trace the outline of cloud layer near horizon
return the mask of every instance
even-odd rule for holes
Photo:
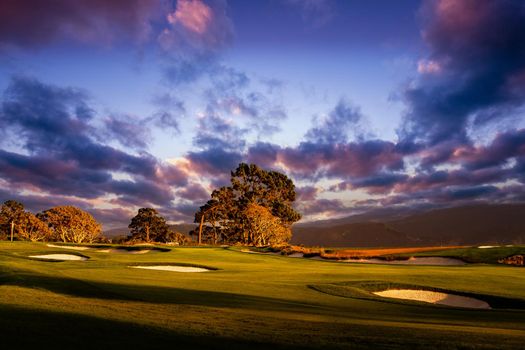
[[[405,109],[396,140],[384,140],[370,132],[358,106],[343,98],[323,115],[314,116],[301,141],[294,145],[283,145],[268,141],[265,137],[279,132],[289,112],[279,97],[279,80],[261,82],[252,76],[229,66],[221,60],[220,51],[232,43],[235,28],[228,14],[228,3],[221,1],[179,0],[173,9],[152,1],[114,2],[110,5],[97,2],[87,10],[85,2],[57,2],[58,11],[37,17],[36,12],[43,3],[35,0],[32,8],[12,1],[4,5],[10,15],[0,26],[1,46],[40,47],[57,40],[91,41],[110,33],[107,42],[122,40],[126,37],[156,46],[162,60],[165,83],[176,91],[199,82],[199,94],[203,107],[197,115],[191,149],[169,160],[161,160],[149,152],[147,139],[154,128],[179,130],[179,118],[189,112],[184,101],[169,94],[158,97],[159,113],[151,116],[133,117],[133,110],[118,115],[98,113],[87,91],[71,87],[59,87],[28,77],[14,76],[0,98],[0,200],[16,198],[33,210],[41,210],[56,204],[73,204],[90,210],[106,223],[125,224],[137,207],[150,206],[158,208],[171,220],[191,221],[193,212],[204,202],[213,188],[228,183],[229,173],[241,160],[284,172],[295,180],[298,188],[298,209],[311,218],[350,214],[385,206],[432,207],[479,202],[504,203],[525,201],[525,130],[522,123],[525,92],[525,5],[512,1],[426,1],[421,11],[423,40],[429,49],[418,61],[416,75],[396,93],[404,101]],[[306,20],[313,5],[302,3],[301,9]],[[328,16],[316,25],[326,25],[333,13]],[[47,27],[39,36],[31,32]],[[33,29],[20,23],[33,22]]]

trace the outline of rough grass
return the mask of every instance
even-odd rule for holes
[[[20,242],[0,242],[0,337],[7,348],[102,348],[151,349],[172,347],[184,349],[207,348],[227,349],[264,348],[360,348],[491,349],[519,349],[525,340],[525,311],[504,309],[486,310],[468,310],[404,303],[392,303],[321,293],[308,287],[312,285],[351,284],[374,281],[412,285],[520,300],[525,299],[525,275],[522,268],[494,265],[426,266],[370,265],[291,258],[273,255],[249,254],[221,248],[172,248],[170,252],[137,255],[101,253],[89,250],[81,252],[90,260],[49,263],[26,259],[28,255],[57,252],[44,244]],[[209,265],[218,269],[204,274],[181,273],[133,269],[127,266],[138,264],[167,264]]]
[[[327,253],[323,254],[324,257],[329,258],[345,259],[354,258],[366,258],[381,257],[390,255],[411,254],[424,252],[439,251],[444,251],[442,250],[447,249],[463,248],[461,247],[441,247],[419,247],[397,248],[388,248],[366,249],[337,249],[331,253]]]

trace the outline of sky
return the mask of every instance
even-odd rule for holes
[[[525,2],[515,0],[367,0],[111,0],[5,0],[0,3],[0,200],[15,199],[36,212],[58,205],[74,205],[89,211],[108,228],[126,225],[139,207],[154,207],[171,222],[192,222],[195,211],[209,199],[212,189],[229,184],[230,171],[243,161],[285,173],[294,180],[298,194],[295,206],[302,213],[304,221],[341,217],[383,208],[416,210],[482,203],[514,203],[525,201]]]

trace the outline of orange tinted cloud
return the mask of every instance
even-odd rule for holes
[[[198,34],[204,34],[208,29],[210,24],[213,19],[213,13],[210,7],[209,7],[200,0],[178,0],[175,12],[168,15],[168,23],[175,24],[179,23],[187,29]]]

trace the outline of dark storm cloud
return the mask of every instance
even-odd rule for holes
[[[456,158],[463,163],[466,168],[470,170],[474,170],[504,165],[511,158],[525,156],[525,129],[521,129],[517,130],[513,130],[498,134],[490,144],[486,146],[463,148],[465,149],[459,149],[456,153]]]
[[[172,166],[161,163],[148,153],[131,154],[99,142],[98,131],[91,122],[93,116],[86,95],[71,88],[60,88],[43,84],[33,79],[17,78],[12,80],[4,95],[0,108],[0,123],[4,130],[3,147],[22,148],[23,152],[0,150],[0,176],[12,184],[57,195],[70,195],[82,198],[95,198],[106,195],[116,195],[121,201],[138,205],[148,203],[169,206],[173,196],[169,186],[175,184],[184,185],[186,181],[184,174]],[[112,134],[125,138],[129,133],[128,128],[120,127],[114,129]],[[126,174],[129,179],[120,179],[114,173]]]
[[[201,184],[195,183],[191,183],[177,191],[177,196],[183,199],[188,200],[194,202],[204,203],[210,196],[210,192],[204,188]]]
[[[301,187],[296,187],[297,199],[299,201],[311,201],[316,199],[319,191],[319,188],[318,188],[314,186],[305,186]]]
[[[224,150],[220,148],[210,148],[202,151],[189,152],[186,157],[190,162],[190,167],[195,173],[211,177],[217,177],[225,176],[229,178],[230,171],[235,169],[242,160],[242,154],[237,152]]]
[[[459,143],[469,143],[466,130],[470,122],[474,125],[496,121],[512,115],[513,108],[523,105],[525,94],[525,30],[525,3],[511,0],[463,1],[437,0],[428,2],[423,12],[424,26],[422,36],[431,49],[428,59],[419,63],[420,78],[406,90],[405,95],[408,110],[401,133],[402,138],[422,141],[430,145],[452,140]]]
[[[149,36],[150,26],[149,21],[151,16],[156,15],[157,8],[162,2],[153,0],[77,0],[73,1],[63,0],[48,1],[44,0],[4,0],[0,5],[0,44],[22,47],[39,47],[55,41],[66,40],[95,43],[109,44],[121,37],[131,38],[140,41],[144,40]]]
[[[246,155],[247,159],[250,163],[254,163],[266,168],[272,167],[277,160],[278,155],[281,148],[275,144],[264,142],[257,142],[249,147]]]
[[[112,138],[125,147],[136,149],[146,149],[151,137],[149,130],[146,126],[146,123],[131,116],[120,115],[122,116],[111,116],[105,119],[105,126],[108,138]]]
[[[322,144],[307,142],[303,142],[299,146],[294,148],[290,147],[281,149],[279,153],[279,161],[283,163],[295,176],[302,178],[309,178],[313,179],[321,177],[336,178],[358,177],[369,176],[384,170],[395,171],[402,170],[404,167],[403,156],[396,151],[395,146],[392,142],[377,140],[365,140],[367,141],[353,142],[342,144]]]
[[[71,205],[86,209],[90,208],[91,206],[88,201],[79,198],[59,195],[54,196],[46,195],[37,195],[21,194],[19,191],[11,189],[9,190],[0,188],[0,204],[8,200],[15,200],[22,203],[26,209],[34,213],[36,213],[50,208],[55,206],[66,205]]]

